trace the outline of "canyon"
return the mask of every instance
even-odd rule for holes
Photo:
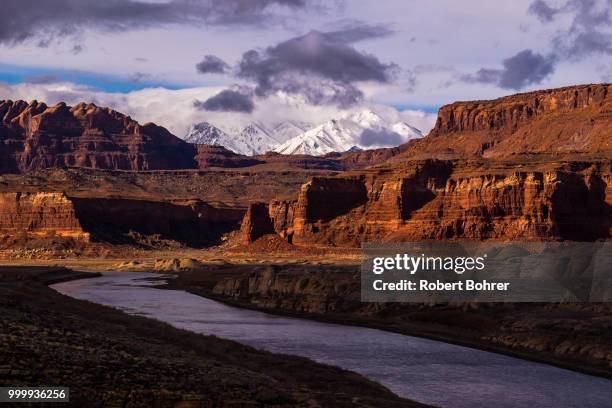
[[[223,240],[247,245],[265,235],[273,235],[296,247],[325,246],[358,247],[363,241],[458,240],[594,240],[610,238],[612,193],[609,188],[612,169],[610,133],[612,126],[612,84],[578,86],[519,94],[490,101],[458,102],[441,107],[435,127],[428,136],[395,148],[319,156],[269,154],[243,157],[222,147],[187,143],[152,123],[141,125],[119,112],[89,104],[48,106],[38,102],[0,102],[2,174],[0,178],[0,232],[12,234],[21,231],[42,235],[55,230],[56,234],[119,243],[130,233],[164,236],[188,246],[216,245]]]
[[[0,148],[0,258],[12,264],[34,263],[73,264],[97,270],[153,270],[176,274],[175,287],[244,307],[316,319],[367,326],[476,347],[608,376],[610,371],[609,307],[598,304],[393,304],[359,302],[359,262],[361,242],[444,241],[610,241],[612,226],[612,150],[610,146],[612,123],[612,84],[599,84],[530,92],[487,101],[457,102],[441,108],[435,128],[426,136],[394,148],[327,154],[322,156],[267,154],[255,156],[238,155],[222,147],[186,143],[155,124],[142,125],[113,110],[84,104],[73,106],[5,101],[1,103]]]

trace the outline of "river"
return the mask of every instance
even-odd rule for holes
[[[384,385],[397,394],[410,399],[442,407],[463,408],[486,407],[599,408],[612,407],[612,381],[550,366],[450,344],[372,329],[275,316],[261,312],[237,308],[182,291],[153,288],[157,273],[105,273],[102,277],[72,281],[53,285],[53,289],[72,297],[118,308],[130,314],[144,316],[160,320],[179,328],[229,339],[272,352],[305,356],[318,362],[341,367],[357,372]]]

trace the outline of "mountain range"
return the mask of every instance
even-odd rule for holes
[[[420,130],[404,122],[389,122],[373,110],[366,109],[360,111],[348,113],[315,126],[303,122],[285,121],[269,127],[259,123],[252,123],[241,130],[237,130],[219,127],[207,122],[202,122],[192,126],[184,140],[191,143],[213,145],[221,145],[239,154],[256,155],[272,151],[285,154],[323,155],[332,152],[341,152],[395,146],[423,136]]]

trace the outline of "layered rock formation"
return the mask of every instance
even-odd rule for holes
[[[58,192],[42,193],[0,193],[0,232],[12,234],[21,233],[28,233],[41,235],[53,233],[63,236],[73,237],[85,240],[89,240],[89,234],[85,231],[76,215],[73,203],[64,193]]]
[[[297,206],[297,200],[272,200],[269,204],[269,216],[272,221],[274,229],[281,237],[287,239],[288,243],[292,243],[293,233],[293,227],[295,219],[295,215]]]
[[[414,144],[405,155],[439,154],[460,156],[471,155],[481,155],[485,157],[499,157],[522,153],[592,153],[609,154],[612,149],[610,127],[612,120],[612,84],[598,84],[577,86],[519,94],[488,101],[458,102],[440,108],[435,127],[427,137]]]
[[[289,207],[294,211],[283,218],[283,211],[276,211],[273,218],[276,230],[283,236],[291,235],[293,243],[356,246],[365,241],[402,241],[432,239],[507,239],[548,240],[553,239],[590,240],[608,238],[612,227],[611,194],[608,188],[612,172],[611,163],[541,163],[522,168],[512,163],[503,163],[427,160],[407,162],[403,168],[386,169],[332,178],[315,177],[303,186],[296,203]],[[278,208],[276,201],[270,208]]]
[[[244,211],[232,208],[217,208],[198,200],[187,200],[168,202],[114,198],[92,198],[70,197],[61,192],[47,192],[43,193],[0,193],[0,232],[13,235],[21,233],[32,235],[41,235],[50,234],[87,240],[102,241],[114,243],[130,243],[139,236],[154,236],[192,245],[200,245],[216,243],[222,234],[235,228],[243,217]]]

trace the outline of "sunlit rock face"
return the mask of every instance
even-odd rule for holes
[[[129,117],[111,109],[83,103],[70,107],[63,103],[52,106],[37,102],[13,101],[0,101],[0,157],[2,162],[0,172],[22,172],[50,167],[64,167],[73,166],[106,169],[133,170],[176,169],[196,168],[196,147],[174,136],[164,128],[151,123],[141,125]]]

